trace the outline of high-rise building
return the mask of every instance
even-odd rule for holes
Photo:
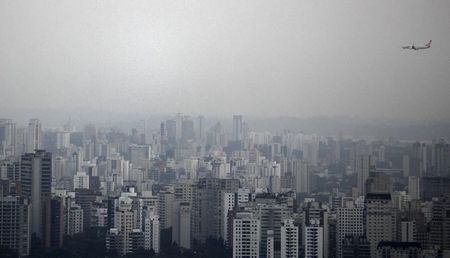
[[[260,221],[254,217],[252,212],[238,212],[233,222],[233,258],[259,258],[259,253],[260,249],[259,245],[260,241]]]
[[[169,144],[175,144],[176,140],[177,124],[175,120],[167,120],[165,124],[166,124],[166,128],[167,138]]]
[[[68,206],[67,210],[68,214],[67,219],[67,235],[72,235],[77,234],[83,232],[83,211],[81,208],[81,206],[75,203],[70,200],[68,200]]]
[[[189,203],[184,202],[179,204],[179,221],[178,225],[179,225],[178,235],[179,245],[184,248],[188,249],[191,248],[191,204]]]
[[[418,179],[419,183],[419,187],[420,199],[423,200],[431,201],[434,197],[438,197],[442,195],[449,194],[450,192],[450,177],[422,177]]]
[[[242,115],[234,115],[233,118],[233,141],[237,142],[243,140],[243,119]]]
[[[86,172],[82,171],[79,171],[74,175],[73,180],[73,185],[74,189],[89,189],[89,177]]]
[[[310,170],[308,164],[303,162],[299,162],[299,163],[295,168],[295,178],[296,182],[295,186],[297,194],[298,193],[309,193],[310,189]]]
[[[132,209],[132,199],[129,197],[119,197],[119,202],[118,206],[115,211],[114,218],[114,229],[117,229],[118,233],[120,236],[121,242],[116,250],[120,254],[118,255],[123,255],[132,252],[132,239],[131,234],[133,230],[139,228],[139,225],[136,225],[136,219],[134,213]]]
[[[40,122],[39,119],[30,119],[27,129],[26,134],[26,149],[25,149],[27,153],[32,153],[36,150],[37,150],[41,149],[42,145],[42,127]]]
[[[312,201],[306,203],[303,208],[304,212],[303,213],[303,236],[305,237],[308,230],[309,230],[313,233],[318,234],[319,238],[316,239],[317,243],[313,242],[309,242],[315,245],[317,244],[320,252],[324,257],[328,257],[329,245],[330,241],[329,236],[329,216],[328,207],[320,202]],[[306,242],[305,243],[305,252],[306,250]],[[304,242],[306,239],[304,237]]]
[[[223,193],[223,220],[223,225],[222,238],[226,243],[230,242],[229,239],[230,241],[228,234],[228,223],[229,213],[233,210],[236,205],[236,194],[234,193],[230,193],[224,192],[226,193]]]
[[[396,212],[393,208],[391,197],[390,193],[367,193],[364,203],[364,228],[366,237],[370,244],[371,254],[375,254],[376,253],[379,242],[384,241],[394,241],[396,238],[397,221]]]
[[[299,230],[298,226],[295,225],[293,220],[291,219],[286,219],[282,222],[281,227],[281,258],[297,258],[299,255],[299,245],[298,247],[299,241]]]
[[[382,172],[369,172],[369,177],[366,179],[365,184],[365,194],[370,192],[377,193],[389,193],[393,191],[393,187],[392,183],[391,178],[390,176]]]
[[[144,209],[144,248],[146,250],[152,250],[156,253],[159,253],[160,245],[160,227],[159,218],[157,214],[151,209]]]
[[[57,133],[57,149],[62,149],[69,148],[70,144],[70,132],[66,131],[62,131]]]
[[[192,223],[193,238],[203,243],[208,237],[220,238],[224,229],[223,224],[224,213],[223,208],[223,193],[230,192],[236,193],[239,188],[239,180],[235,179],[201,178],[197,184],[195,190],[193,205],[193,225]]]
[[[172,240],[179,244],[181,246],[185,248],[190,248],[191,244],[191,240],[190,236],[191,232],[191,225],[193,194],[193,184],[189,181],[179,181],[174,186],[172,220]]]
[[[94,191],[91,189],[89,189],[80,188],[75,190],[75,200],[77,204],[81,206],[81,208],[83,211],[83,231],[86,231],[91,227],[92,223],[93,204],[99,195],[99,193]]]
[[[370,155],[360,155],[356,158],[355,165],[355,170],[357,174],[357,185],[360,197],[366,193],[366,181],[369,177],[370,170],[372,165],[372,156]]]
[[[444,250],[450,250],[450,195],[448,194],[435,199],[433,202],[430,226],[430,232],[429,236],[430,246]]]
[[[31,237],[30,233],[31,205],[27,198],[16,196],[8,196],[6,197],[0,197],[0,245],[8,247],[15,251],[20,257],[29,255]]]
[[[348,201],[343,201],[342,206],[337,208],[337,238],[336,236],[337,244],[337,257],[342,257],[342,248],[344,240],[347,236],[360,236],[364,234],[363,227],[363,207],[358,205],[353,199]]]
[[[199,116],[197,117],[196,130],[196,139],[201,140],[199,141],[203,142],[205,138],[205,120],[203,116]]]
[[[420,243],[414,242],[405,242],[385,241],[381,241],[377,247],[376,257],[398,257],[419,258],[424,257],[422,247]]]
[[[181,139],[185,141],[192,140],[195,138],[194,126],[194,122],[189,117],[185,116],[182,121],[181,126]]]
[[[324,254],[324,229],[319,220],[311,219],[304,228],[304,237],[303,235],[304,243],[304,257],[308,257],[315,258],[325,257]]]
[[[420,199],[420,178],[416,176],[412,176],[408,177],[408,195],[410,200],[416,200]]]
[[[173,189],[165,189],[167,190],[160,191],[158,195],[159,198],[158,203],[159,220],[160,228],[163,229],[168,229],[172,227],[173,222],[174,200],[174,196]]]
[[[21,162],[21,176],[22,192],[24,196],[30,199],[32,205],[31,208],[31,233],[36,235],[39,238],[43,240],[44,235],[43,220],[44,222],[43,212],[45,209],[46,200],[50,198],[51,194],[52,168],[52,160],[51,153],[39,150],[33,153],[29,153],[22,155]]]
[[[273,233],[274,243],[274,248],[273,252],[275,257],[280,257],[281,225],[284,220],[288,218],[288,207],[284,204],[278,204],[273,202],[276,200],[272,199],[273,200],[262,200],[261,203],[257,203],[255,210],[255,215],[260,221],[261,228],[260,235],[260,253],[261,257],[265,257],[266,252],[267,248],[266,246],[267,242],[267,232],[272,229]],[[268,201],[273,203],[264,203]]]
[[[62,247],[63,243],[63,236],[65,232],[65,228],[64,201],[62,197],[56,196],[45,198],[44,212],[43,210],[44,219],[43,223],[44,231],[44,236],[43,240],[45,248],[58,248]]]
[[[152,149],[150,145],[141,145],[131,144],[128,149],[129,155],[129,160],[130,162],[133,166],[133,168],[148,168],[152,154]]]
[[[445,140],[440,140],[440,141],[433,144],[431,151],[431,165],[432,175],[442,177],[446,177],[450,176],[449,171],[449,165],[450,151],[449,144],[444,141]]]
[[[402,242],[416,242],[417,240],[417,231],[416,224],[415,220],[402,220],[400,223],[400,239],[398,239]]]
[[[274,231],[272,230],[268,230],[267,233],[266,251],[266,258],[274,258],[275,256],[274,247],[275,243],[274,238]]]
[[[3,179],[7,179],[14,182],[20,181],[20,162],[7,159],[0,162],[0,171],[1,175],[0,176]]]
[[[370,243],[368,242],[366,237],[361,235],[348,235],[343,239],[342,248],[342,258],[356,258],[354,257],[363,258],[370,258],[372,257],[370,251]]]
[[[15,148],[16,150],[16,124],[10,119],[0,119],[0,157],[4,157],[13,156],[16,154]]]

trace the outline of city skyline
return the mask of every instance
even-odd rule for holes
[[[132,0],[0,1],[0,256],[15,258],[293,258],[449,258],[450,251],[450,0],[315,1],[311,0]]]

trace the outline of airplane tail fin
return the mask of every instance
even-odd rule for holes
[[[432,40],[430,40],[426,45],[426,47],[429,47],[427,48],[431,47]]]

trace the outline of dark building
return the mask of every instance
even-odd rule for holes
[[[419,258],[423,257],[422,252],[422,248],[420,243],[414,242],[401,242],[385,241],[381,241],[377,247],[377,257],[389,258],[393,257],[400,257]]]
[[[139,251],[145,250],[144,249],[144,242],[145,238],[144,237],[144,233],[140,230],[136,230],[136,229],[132,231],[129,236],[130,240],[130,249],[131,253],[136,253]]]
[[[29,254],[30,246],[30,231],[29,225],[31,217],[30,214],[31,206],[27,198],[25,198],[18,196],[9,196],[5,197],[0,197],[0,246],[5,246],[10,248],[16,252],[21,256],[26,256]]]
[[[428,200],[426,201],[432,200],[433,197],[438,197],[444,194],[450,193],[450,177],[421,177],[419,182],[419,186],[420,198],[422,200]]]
[[[45,231],[44,232],[44,246],[47,248],[57,248],[62,247],[63,241],[63,237],[65,229],[64,210],[64,200],[60,197],[55,197],[46,199],[44,214],[45,219],[44,224]]]
[[[235,179],[202,178],[198,181],[197,186],[194,190],[193,219],[193,238],[200,242],[204,242],[209,237],[217,238],[218,239],[222,236],[223,226],[223,200],[222,196],[224,192],[237,192],[239,185],[239,180]]]
[[[442,250],[450,250],[450,194],[439,197],[438,199],[433,201],[432,214],[432,219],[430,223],[429,243],[430,247],[436,247]]]
[[[31,213],[31,233],[36,235],[37,238],[44,239],[44,216],[43,212],[45,208],[45,203],[51,195],[52,165],[52,157],[51,153],[42,150],[38,150],[34,153],[28,153],[23,155],[21,159],[21,183],[23,196],[29,198],[32,204]]]
[[[97,176],[89,176],[89,189],[93,191],[94,192],[100,192],[100,178]]]
[[[76,189],[75,198],[76,203],[80,206],[83,211],[83,231],[86,231],[91,227],[92,223],[92,209],[93,205],[98,195],[99,197],[100,193],[95,192],[90,189]]]
[[[346,236],[343,241],[342,258],[352,258],[356,257],[363,258],[369,258],[371,257],[370,252],[370,244],[365,236],[361,236],[355,235],[353,236]]]
[[[328,253],[329,257],[337,257],[337,220],[334,218],[328,218],[328,249],[329,249]]]
[[[431,171],[433,175],[443,177],[448,177],[449,175],[449,146],[445,141],[441,140],[433,145],[431,151]]]

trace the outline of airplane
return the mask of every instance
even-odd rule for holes
[[[402,49],[416,50],[427,49],[431,47],[432,40],[430,40],[427,44],[423,45],[417,45],[417,46],[413,44],[411,45],[402,46]]]

